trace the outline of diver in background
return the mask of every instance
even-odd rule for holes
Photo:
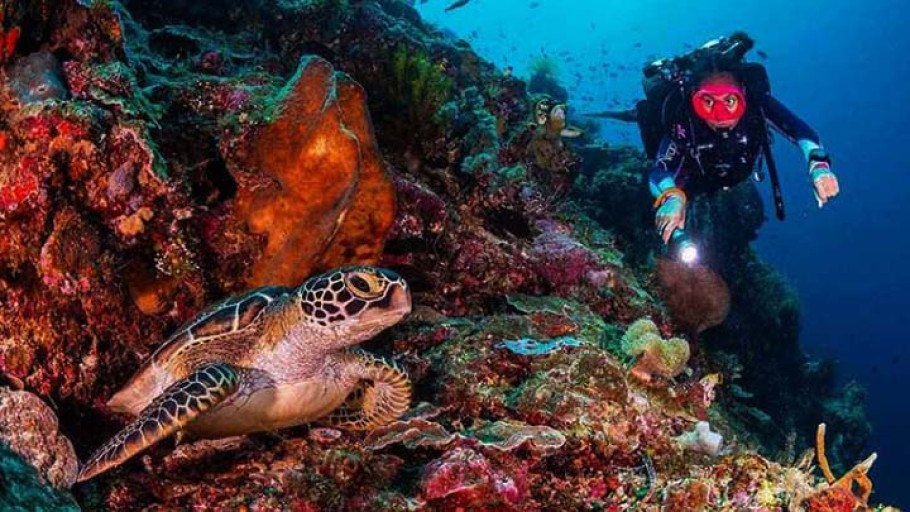
[[[712,41],[690,54],[667,61],[658,61],[645,68],[644,84],[646,99],[639,102],[635,111],[599,113],[591,116],[638,122],[647,155],[654,160],[650,175],[650,189],[655,198],[656,224],[659,233],[665,243],[685,238],[686,209],[690,196],[730,188],[754,174],[759,177],[763,159],[767,163],[772,182],[778,218],[784,219],[783,203],[770,146],[769,128],[774,128],[803,151],[819,208],[839,193],[839,183],[831,168],[831,162],[816,132],[771,95],[766,71],[760,64],[743,62],[744,55],[754,44],[745,33],[736,33],[727,38]]]
[[[820,207],[839,193],[838,180],[831,170],[830,159],[822,148],[817,133],[770,94],[754,95],[730,72],[715,72],[700,80],[689,95],[690,100],[682,116],[672,121],[660,144],[650,175],[650,189],[655,198],[656,224],[662,238],[667,244],[676,229],[684,230],[687,195],[729,188],[752,175],[762,151],[762,141],[766,134],[766,123],[800,147],[806,160],[815,195]]]

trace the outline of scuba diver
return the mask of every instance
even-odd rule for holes
[[[814,130],[771,95],[767,73],[762,65],[743,61],[744,55],[753,47],[753,42],[745,33],[737,32],[726,38],[717,39],[686,55],[667,60],[659,60],[645,67],[643,83],[646,97],[631,111],[595,113],[588,116],[638,122],[647,156],[653,160],[649,182],[654,201],[656,227],[665,244],[676,246],[678,257],[688,264],[698,259],[697,249],[685,232],[687,202],[695,195],[727,189],[754,175],[758,181],[762,179],[762,159],[766,162],[772,185],[777,217],[784,219],[783,201],[770,144],[769,128],[775,129],[803,151],[819,208],[839,193],[839,183],[831,168],[831,161]]]

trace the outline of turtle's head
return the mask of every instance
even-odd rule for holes
[[[365,340],[398,322],[411,311],[411,297],[406,282],[396,273],[386,269],[370,267],[347,267],[313,277],[298,288],[302,309],[309,325],[338,340],[341,345],[352,345]]]

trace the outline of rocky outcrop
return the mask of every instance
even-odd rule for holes
[[[58,429],[59,425],[55,413],[34,394],[24,391],[13,391],[0,387],[0,443],[32,465],[46,482],[59,489],[68,489],[75,481],[80,466],[71,442]]]

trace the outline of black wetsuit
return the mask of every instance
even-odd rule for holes
[[[762,150],[762,137],[767,136],[766,124],[782,134],[795,144],[799,144],[806,156],[813,149],[820,147],[819,137],[814,130],[770,94],[764,94],[757,98],[749,98],[747,90],[745,112],[739,123],[732,129],[715,131],[693,113],[688,102],[681,102],[668,117],[667,131],[660,144],[650,176],[651,192],[656,196],[671,187],[679,187],[690,195],[719,190],[733,186],[750,176],[757,168]]]

